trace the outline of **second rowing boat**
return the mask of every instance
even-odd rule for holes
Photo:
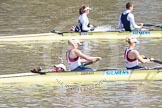
[[[45,41],[52,41],[63,40],[67,40],[73,38],[82,39],[86,40],[84,39],[124,39],[129,36],[134,36],[138,38],[139,37],[144,38],[142,37],[147,38],[161,38],[162,36],[162,31],[141,31],[125,32],[115,31],[99,32],[83,32],[79,33],[73,32],[59,32],[57,31],[53,33],[31,34],[27,35],[6,36],[0,36],[0,41],[29,41],[33,40],[32,41],[36,40]]]

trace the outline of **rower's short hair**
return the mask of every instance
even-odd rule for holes
[[[128,8],[132,7],[133,4],[129,2],[127,3],[126,4],[126,9],[130,9]]]

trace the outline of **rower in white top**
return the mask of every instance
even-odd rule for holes
[[[88,63],[92,62],[92,63],[97,61],[102,59],[100,58],[102,57],[96,57],[88,56],[82,53],[78,48],[81,44],[79,41],[80,40],[75,39],[72,39],[68,40],[68,42],[69,48],[66,53],[66,58],[70,71],[93,71],[93,69],[88,67],[86,67],[81,63]]]
[[[138,69],[145,68],[141,66],[140,67],[139,62],[144,63],[149,62],[155,60],[153,58],[149,58],[149,59],[144,56],[141,56],[138,51],[133,48],[140,42],[134,37],[132,36],[129,37],[125,40],[127,41],[129,45],[125,50],[124,57],[125,65],[127,69]]]
[[[128,2],[126,5],[126,11],[125,11],[120,15],[118,23],[118,27],[120,28],[124,28],[125,30],[125,31],[140,30],[141,30],[142,26],[143,28],[143,23],[140,23],[138,26],[135,21],[134,16],[132,13],[133,9],[133,4]]]
[[[92,8],[90,8],[87,6],[82,6],[79,10],[79,15],[80,15],[78,19],[78,21],[79,25],[78,25],[71,27],[71,32],[75,32],[73,31],[78,32],[85,32],[94,31],[94,29],[93,25],[90,24],[89,20],[87,15],[88,15],[91,9]]]

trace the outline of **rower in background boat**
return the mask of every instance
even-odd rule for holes
[[[133,13],[132,14],[133,8],[133,4],[128,2],[126,5],[126,10],[120,15],[118,23],[118,27],[121,29],[124,28],[126,32],[127,31],[140,30],[141,30],[143,26],[143,23],[141,23],[138,25],[136,24]]]
[[[79,45],[80,45],[82,44],[78,41],[80,40],[75,39],[72,39],[68,40],[68,42],[69,48],[66,53],[66,58],[70,71],[93,71],[93,69],[88,67],[83,66],[82,63],[93,62],[100,60],[101,60],[101,57],[96,57],[88,56],[84,54],[78,49]]]
[[[142,69],[146,68],[141,66],[140,67],[139,62],[144,63],[145,63],[149,62],[153,60],[153,58],[145,59],[146,57],[140,55],[138,51],[134,49],[137,43],[138,45],[139,42],[135,37],[131,36],[127,38],[126,41],[126,43],[127,41],[129,45],[125,50],[124,57],[125,65],[127,69],[140,69],[144,68]]]
[[[79,15],[80,15],[78,19],[78,21],[79,25],[73,26],[71,29],[71,31],[78,32],[83,32],[94,31],[94,29],[93,25],[90,24],[89,20],[87,15],[88,15],[91,9],[92,8],[90,8],[87,6],[82,6],[79,10]]]

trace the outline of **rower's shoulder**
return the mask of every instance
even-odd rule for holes
[[[73,49],[73,52],[78,53],[82,52],[78,49]]]
[[[129,13],[128,16],[133,17],[134,17],[134,14],[133,13]]]
[[[140,53],[136,50],[134,49],[130,52],[137,54],[138,54]]]

